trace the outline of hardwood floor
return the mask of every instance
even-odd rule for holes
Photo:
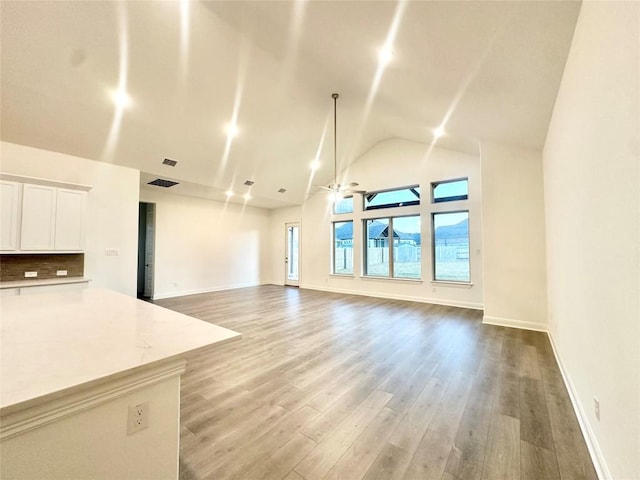
[[[546,334],[481,324],[481,312],[451,307],[267,286],[157,301],[163,306],[243,333],[243,340],[190,356],[182,382],[180,479],[276,479],[299,480],[344,479],[466,480],[597,479]]]

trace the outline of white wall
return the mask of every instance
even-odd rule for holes
[[[543,330],[547,330],[547,318],[544,217],[544,212],[541,152],[483,142],[481,149],[482,168],[484,269],[484,322],[517,327]]]
[[[361,212],[361,196],[355,196],[356,210],[353,215],[333,216],[325,191],[313,194],[300,209],[273,210],[272,215],[271,257],[282,258],[284,250],[284,222],[301,219],[301,245],[300,286],[304,288],[453,305],[474,308],[482,308],[482,254],[480,160],[475,156],[439,148],[430,149],[428,144],[398,139],[391,139],[378,144],[351,165],[346,180],[359,182],[361,187],[370,191],[421,184],[422,206]],[[411,281],[363,278],[358,274],[361,270],[360,232],[362,218],[416,213],[422,214],[422,281]],[[436,211],[463,209],[470,210],[471,287],[431,283],[432,269],[430,240],[431,236],[430,213]],[[354,219],[354,277],[331,276],[331,221],[344,219]],[[430,205],[430,182],[461,177],[469,177],[469,201]],[[275,283],[282,284],[284,277],[281,261],[273,261],[271,268],[271,277]]]
[[[592,448],[596,453],[604,478],[623,479],[640,479],[640,177],[639,44],[640,4],[636,2],[587,2],[583,3],[544,148],[544,170],[548,266],[550,330],[557,353]],[[599,397],[601,408],[600,422],[594,416],[594,397]]]
[[[85,275],[93,280],[89,286],[109,288],[131,296],[136,296],[137,231],[139,180],[139,174],[137,170],[58,153],[0,141],[1,172],[89,185],[93,187],[87,197],[86,233],[85,238]],[[104,256],[105,248],[115,248],[119,250],[119,256]]]
[[[140,201],[154,203],[156,207],[154,299],[257,285],[268,282],[269,258],[269,223],[270,215],[268,210],[208,200],[145,189],[140,191]]]

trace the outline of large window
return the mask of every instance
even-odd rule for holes
[[[421,249],[420,216],[407,216],[370,219],[364,221],[365,241],[364,245],[365,261],[364,276],[419,279],[421,275]]]
[[[459,212],[432,213],[433,249],[434,281],[470,282],[469,245],[469,211],[457,211]]]
[[[333,222],[333,274],[353,275],[353,221]]]
[[[399,189],[372,192],[368,192],[363,195],[364,201],[364,211],[377,209],[415,205],[420,205],[420,186],[412,186]]]

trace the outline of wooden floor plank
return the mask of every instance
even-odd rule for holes
[[[324,478],[326,480],[358,480],[362,479],[378,455],[387,443],[387,439],[398,423],[401,415],[397,412],[385,406],[381,411],[345,453]]]
[[[560,475],[555,454],[551,451],[525,441],[521,441],[520,453],[521,457],[521,480],[560,480]]]
[[[536,380],[526,377],[520,378],[520,429],[521,439],[527,442],[549,450],[554,450],[554,444],[548,412],[541,380]]]
[[[308,455],[304,459],[295,469],[299,473],[308,480],[319,480],[323,478],[365,429],[384,407],[391,397],[389,393],[376,390],[364,401],[328,436]]]
[[[403,476],[408,466],[412,459],[412,455],[400,448],[392,444],[387,443],[377,457],[362,480],[400,480]]]
[[[426,480],[440,480],[445,471],[446,464],[452,448],[454,444],[453,438],[443,433],[429,429],[424,436],[411,460],[403,477],[404,480],[413,480],[417,479]]]
[[[557,461],[561,480],[597,480],[597,475],[593,466],[585,443],[580,432],[580,428],[575,415],[570,406],[570,398],[548,394],[546,396],[554,442]]]
[[[484,465],[482,477],[483,480],[520,480],[520,439],[519,422],[517,419],[503,415],[497,414],[493,416],[489,433],[487,450]]]
[[[474,480],[481,479],[581,479],[597,479],[546,334],[481,324],[483,312],[453,307],[272,286],[264,286],[161,300],[158,304],[243,333],[243,340],[190,354],[181,387],[180,480],[283,478],[287,480],[313,480],[317,478]]]

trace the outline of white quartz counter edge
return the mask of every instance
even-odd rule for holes
[[[23,280],[0,282],[0,289],[21,288],[39,286],[44,286],[79,283],[87,283],[91,281],[91,279],[84,277],[61,277],[59,278],[43,279]]]
[[[0,414],[4,415],[17,410],[30,407],[84,388],[164,363],[170,360],[182,358],[188,353],[240,338],[240,333],[115,292],[98,288],[88,288],[76,292],[4,297],[0,305],[0,378]]]

